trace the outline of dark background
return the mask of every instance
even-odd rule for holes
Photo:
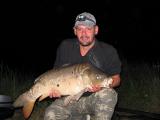
[[[154,61],[159,61],[160,56],[159,51],[160,19],[159,6],[158,2],[150,1],[119,1],[109,0],[91,1],[83,0],[79,1],[59,0],[30,0],[28,1],[5,1],[1,2],[2,13],[1,14],[1,32],[0,53],[1,61],[13,67],[22,67],[25,69],[44,70],[52,68],[55,58],[56,54],[56,50],[59,44],[63,39],[67,38],[74,37],[73,31],[72,27],[73,27],[75,18],[79,13],[84,12],[90,12],[95,15],[98,24],[100,28],[97,38],[102,41],[106,42],[113,45],[118,51],[121,57],[123,57],[130,61],[136,61],[143,60],[151,62]]]

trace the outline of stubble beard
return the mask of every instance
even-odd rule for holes
[[[93,44],[94,41],[82,41],[84,42],[80,41],[79,40],[80,45],[84,47],[91,46],[89,45]],[[87,38],[83,38],[83,37],[80,39],[89,39]]]
[[[94,42],[80,42],[80,45],[85,47],[89,46]]]

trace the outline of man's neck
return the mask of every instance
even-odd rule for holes
[[[82,56],[85,56],[92,47],[94,46],[95,42],[95,40],[93,43],[88,46],[84,46],[80,45],[80,52]]]

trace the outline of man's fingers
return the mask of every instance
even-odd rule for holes
[[[60,92],[56,90],[55,90],[51,91],[51,93],[49,95],[50,98],[61,97]]]
[[[89,88],[88,89],[89,92],[96,92],[102,89],[101,88],[99,85],[94,85]]]

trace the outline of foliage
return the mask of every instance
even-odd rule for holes
[[[148,63],[144,62],[138,63],[129,63],[126,61],[125,60],[123,67],[121,75],[122,79],[122,82],[120,87],[118,88],[119,98],[118,106],[120,107],[143,111],[147,112],[160,113],[160,93],[159,95],[160,89],[160,63]]]
[[[117,90],[119,94],[118,107],[126,108],[143,111],[148,112],[156,113],[160,113],[160,93],[159,95],[160,89],[160,63],[148,63],[144,62],[138,63],[130,63],[126,60],[122,62],[123,64],[122,68],[121,77],[122,80],[121,85]],[[35,73],[31,72],[27,72],[22,70],[12,69],[8,66],[1,63],[0,66],[0,94],[10,95],[13,99],[13,100],[29,88],[33,83],[35,78]],[[32,114],[30,118],[30,120],[39,120],[43,118],[45,108],[49,105],[51,101],[49,100],[44,100],[44,101],[37,103],[36,104]],[[17,116],[16,118],[14,114],[13,119],[14,120],[15,118],[15,120],[19,119]],[[22,120],[22,116],[20,116],[20,120],[21,118]]]

